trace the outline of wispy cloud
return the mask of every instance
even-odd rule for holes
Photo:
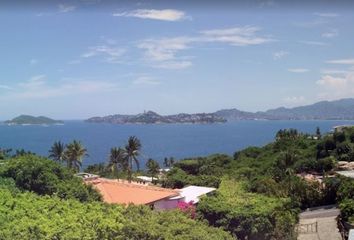
[[[105,60],[105,61],[113,63],[121,62],[119,60],[122,55],[126,52],[126,49],[118,47],[104,45],[100,45],[98,46],[90,47],[89,50],[81,55],[82,58],[89,58],[97,56],[103,56]]]
[[[324,43],[326,42],[312,41],[299,41],[299,43],[306,44],[306,45],[321,46],[327,46],[330,44]]]
[[[86,80],[76,79],[74,82],[72,78],[70,81],[63,79],[58,81],[54,83],[50,83],[45,75],[38,75],[33,77],[26,81],[24,81],[12,86],[6,86],[6,89],[12,90],[12,91],[2,95],[1,98],[6,99],[46,99],[64,96],[86,94],[102,93],[115,91],[119,89],[119,87],[117,83],[106,81],[100,81]]]
[[[288,69],[289,72],[296,73],[304,73],[309,72],[309,69],[303,68],[292,68]]]
[[[29,64],[32,66],[36,65],[38,62],[38,60],[34,58],[32,59],[30,59]]]
[[[327,61],[327,63],[334,64],[339,64],[350,65],[354,65],[354,58],[350,59],[343,59],[331,60]]]
[[[0,87],[0,91],[1,89],[4,90],[12,90],[13,88],[7,85],[2,85],[1,83]]]
[[[76,8],[76,6],[67,4],[59,4],[58,7],[58,12],[63,13],[67,13],[75,10]]]
[[[161,82],[151,77],[146,76],[143,76],[139,77],[135,80],[133,82],[134,85],[157,85],[161,84]]]
[[[194,36],[187,36],[170,38],[150,39],[145,39],[138,44],[138,48],[143,49],[144,51],[144,59],[149,62],[154,67],[170,69],[181,69],[189,67],[193,65],[191,61],[189,60],[191,56],[179,56],[178,52],[192,48],[196,44],[207,44],[214,43],[225,44],[233,46],[247,46],[264,44],[275,40],[269,37],[258,36],[259,28],[250,26],[244,26],[246,27],[227,28],[207,30],[199,32],[199,34]]]
[[[339,35],[338,30],[334,29],[332,29],[328,31],[321,34],[322,37],[327,38],[333,38]]]
[[[203,31],[200,33],[204,36],[201,37],[201,41],[226,43],[235,46],[242,46],[257,45],[274,41],[274,39],[267,37],[263,37],[256,35],[260,30],[260,28],[252,26],[245,26],[243,27],[216,29]]]
[[[272,55],[273,55],[273,59],[275,60],[279,60],[288,55],[289,53],[289,52],[281,50],[281,51],[274,52]]]
[[[323,69],[322,68],[321,73],[326,75],[341,74],[345,74],[349,72],[348,70],[344,70],[332,69]]]
[[[340,14],[328,12],[322,13],[324,12],[320,13],[322,12],[317,12],[313,14],[320,17],[331,18],[336,17],[340,16],[338,15]]]
[[[134,17],[144,19],[148,19],[166,21],[179,21],[191,18],[186,16],[185,12],[179,10],[171,9],[164,9],[160,10],[154,9],[138,9],[131,11],[114,13],[113,16],[122,17]]]
[[[297,104],[305,102],[306,98],[303,96],[294,96],[292,97],[287,97],[283,100],[287,103],[293,104]]]
[[[307,28],[313,28],[321,26],[328,23],[329,21],[328,19],[322,18],[317,18],[310,21],[302,22],[294,22],[293,24],[298,27]]]
[[[184,50],[190,47],[187,45],[191,43],[196,39],[185,37],[179,37],[175,38],[151,39],[145,40],[139,44],[138,43],[138,48],[144,49],[145,53],[144,54],[144,60],[151,62],[154,67],[157,67],[169,69],[180,69],[188,67],[192,65],[192,63],[188,61],[182,61],[181,58],[177,56],[178,51]]]

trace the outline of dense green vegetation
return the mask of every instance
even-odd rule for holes
[[[69,199],[73,198],[83,202],[100,200],[100,195],[90,186],[84,184],[80,178],[74,176],[73,172],[57,163],[44,158],[32,155],[26,155],[8,160],[0,166],[0,177],[12,179],[18,188],[21,190],[31,191],[40,195],[53,195],[63,199]]]
[[[145,206],[129,206],[111,205],[100,202],[100,195],[89,186],[83,184],[82,180],[73,176],[72,170],[48,159],[32,155],[26,155],[15,158],[11,158],[1,162],[0,169],[0,239],[125,239],[182,239],[232,239],[231,235],[220,229],[210,227],[205,223],[191,219],[189,215],[180,211],[156,212]]]
[[[294,239],[293,227],[296,222],[297,209],[294,210],[290,198],[281,198],[269,197],[262,194],[252,193],[246,191],[246,187],[243,182],[237,182],[230,179],[224,178],[215,196],[206,198],[198,205],[198,213],[203,219],[207,219],[210,225],[221,227],[230,232],[236,237],[243,239]]]
[[[69,147],[59,142],[55,143],[50,151],[53,162],[23,151],[12,157],[7,150],[0,151],[2,158],[6,159],[0,166],[0,212],[5,213],[6,219],[0,219],[0,239],[9,239],[17,237],[42,239],[49,235],[56,239],[73,239],[82,237],[89,239],[105,239],[109,238],[126,239],[229,239],[231,234],[233,238],[253,240],[296,239],[295,226],[300,209],[322,205],[338,203],[341,210],[341,219],[354,223],[354,180],[343,177],[333,177],[333,172],[338,161],[354,161],[354,128],[349,128],[323,136],[318,128],[314,135],[302,134],[293,129],[279,131],[275,137],[275,141],[262,147],[250,147],[235,153],[233,157],[221,154],[178,161],[166,158],[163,165],[172,169],[159,182],[163,187],[180,188],[190,185],[208,186],[218,188],[215,194],[201,199],[193,215],[197,220],[190,219],[191,213],[180,211],[155,212],[145,207],[133,207],[110,206],[99,202],[100,196],[96,191],[73,176],[74,171],[81,167],[78,163],[87,150],[75,140]],[[111,148],[108,163],[89,166],[86,171],[114,178],[121,177],[131,180],[133,176],[133,162],[138,170],[141,144],[136,137],[130,137],[125,147]],[[146,163],[146,172],[150,177],[157,176],[160,165],[154,160],[150,159]],[[300,174],[315,173],[323,176],[323,182],[306,180]],[[70,147],[75,154],[68,159]],[[25,223],[20,222],[21,218],[28,219]],[[78,222],[83,226],[77,230]],[[33,205],[26,210],[29,203]]]
[[[344,219],[354,219],[354,196],[351,192],[354,185],[354,181],[327,177],[332,174],[337,162],[342,160],[351,161],[354,150],[354,128],[349,128],[342,131],[322,136],[320,129],[316,129],[314,135],[303,134],[294,129],[280,130],[275,137],[275,141],[262,147],[250,147],[235,153],[233,158],[225,155],[215,155],[203,158],[187,159],[177,162],[162,182],[163,186],[179,188],[191,184],[195,185],[219,187],[216,195],[202,200],[197,209],[199,217],[207,219],[210,225],[224,228],[240,239],[293,239],[295,235],[293,231],[297,216],[297,212],[301,209],[340,202]],[[323,182],[313,181],[307,181],[298,174],[315,173],[323,176]]]
[[[19,124],[17,125],[26,124],[54,124],[63,123],[62,121],[54,120],[47,117],[43,116],[36,117],[28,115],[21,115],[11,120],[5,121],[6,124]]]
[[[134,239],[138,240],[143,239],[178,239],[182,240],[189,239],[208,239],[212,240],[217,239],[232,239],[231,236],[219,229],[208,227],[207,225],[191,219],[179,211],[161,212],[155,212],[144,206],[130,206],[126,208],[118,205],[110,205],[97,202],[87,203],[81,203],[75,200],[67,200],[63,201],[56,197],[41,197],[31,193],[22,193],[16,194],[4,189],[0,188],[0,239],[95,239],[99,240],[104,239]]]

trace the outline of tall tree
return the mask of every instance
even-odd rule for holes
[[[125,146],[125,150],[128,163],[127,174],[128,172],[128,180],[130,183],[132,179],[133,163],[134,162],[136,166],[138,171],[139,171],[139,162],[138,157],[140,154],[141,146],[142,148],[140,141],[137,137],[133,136],[129,137],[127,145]]]
[[[321,132],[319,127],[317,127],[316,130],[316,135],[319,140],[321,137]]]
[[[164,161],[163,163],[164,167],[168,168],[172,167],[175,162],[175,161],[173,157],[168,158],[166,157],[165,156]]]
[[[155,176],[156,178],[159,172],[160,168],[160,167],[158,162],[150,158],[146,163],[147,173],[151,176],[152,180],[152,183]]]
[[[115,148],[111,148],[108,165],[109,169],[114,173],[118,173],[119,171],[120,170],[127,171],[128,167],[128,160],[127,155],[125,149],[121,148],[113,147]]]
[[[67,162],[68,169],[69,168],[73,169],[77,172],[79,171],[82,165],[83,158],[86,156],[88,156],[87,151],[87,149],[83,147],[83,146],[79,141],[75,140],[73,142],[68,144],[66,149],[64,153],[64,158]]]
[[[51,147],[51,149],[49,151],[50,154],[49,157],[50,158],[58,162],[62,162],[64,159],[65,148],[65,144],[60,141],[55,141]]]

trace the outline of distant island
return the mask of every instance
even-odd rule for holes
[[[237,110],[239,109],[225,109],[217,111],[213,113],[205,113],[189,114],[183,113],[179,114],[162,116],[152,111],[148,111],[140,114],[132,115],[123,115],[119,114],[100,117],[93,117],[86,120],[86,122],[97,123],[130,124],[148,124],[171,123],[222,123],[243,120],[354,120],[354,98],[349,98],[332,101],[322,101],[314,104],[291,108],[282,107],[265,111],[252,112]]]
[[[25,115],[21,115],[11,120],[6,121],[3,123],[10,125],[46,125],[59,124],[63,124],[63,121],[58,120],[54,120],[50,118],[44,116],[34,117],[36,116]]]
[[[318,102],[314,104],[303,106],[291,108],[279,107],[281,108],[272,109],[262,112],[253,112],[241,111],[237,109],[226,109],[215,112],[216,115],[225,119],[230,122],[240,120],[354,120],[354,99],[351,98],[332,101],[324,101]]]
[[[203,123],[207,124],[214,123],[224,123],[227,121],[224,118],[212,113],[206,113],[188,114],[182,113],[180,114],[163,116],[156,113],[152,111],[148,111],[143,113],[135,115],[119,115],[119,114],[102,117],[93,117],[86,120],[86,122],[97,123],[102,123],[125,124],[145,124],[180,123]]]

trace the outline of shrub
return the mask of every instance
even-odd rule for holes
[[[259,194],[246,192],[242,183],[240,183],[230,180],[224,179],[221,184],[219,190],[215,196],[204,198],[199,202],[197,209],[198,215],[209,222],[209,224],[216,227],[220,227],[232,233],[232,235],[240,239],[293,239],[294,235],[293,229],[296,222],[296,216],[297,212],[290,210],[291,206],[290,199],[282,198],[269,197]]]
[[[81,179],[74,176],[72,172],[59,164],[48,159],[32,155],[25,155],[10,160],[0,168],[0,176],[13,179],[17,187],[20,189],[34,192],[40,195],[55,195],[64,199],[75,198],[81,201],[89,201],[100,200],[101,198],[98,192],[93,189],[92,186],[85,185]]]
[[[225,240],[231,240],[232,238],[229,234],[219,229],[210,227],[201,222],[193,220],[177,210],[173,211],[159,212],[153,211],[146,206],[131,206],[125,207],[118,205],[114,205],[104,204],[100,202],[82,203],[76,200],[62,200],[56,197],[43,196],[39,196],[32,193],[12,194],[7,190],[0,189],[0,239],[6,240],[17,239],[34,239],[38,240],[53,239],[94,239],[98,240],[103,239],[144,239],[148,240],[166,239],[189,240],[212,240],[216,239]]]

